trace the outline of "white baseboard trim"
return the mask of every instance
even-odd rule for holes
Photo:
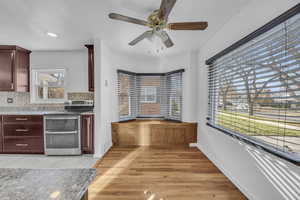
[[[242,186],[239,181],[240,180],[235,179],[231,174],[231,173],[224,169],[220,163],[220,162],[215,159],[213,159],[213,155],[212,157],[209,152],[204,148],[201,148],[201,145],[197,144],[196,147],[208,157],[211,162],[213,162],[214,165],[230,180],[245,196],[250,200],[256,200],[258,199],[253,197],[255,196],[249,192],[246,188],[242,187]]]
[[[94,154],[93,157],[99,159],[99,160],[103,158],[103,157],[111,148],[113,144],[112,143],[111,141],[108,146],[107,145],[106,149],[103,150],[105,151],[100,154]]]
[[[105,150],[104,153],[104,155],[111,149],[113,145],[111,141]]]

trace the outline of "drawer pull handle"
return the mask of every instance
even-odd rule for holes
[[[27,144],[16,144],[17,147],[27,147],[29,145]]]
[[[16,129],[16,132],[28,132],[30,130],[26,129]]]
[[[16,118],[17,121],[27,121],[29,119],[25,118]]]

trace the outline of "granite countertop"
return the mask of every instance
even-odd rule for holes
[[[48,110],[42,111],[14,111],[16,110],[10,111],[1,111],[0,109],[0,115],[40,115],[57,114],[75,114],[70,112],[64,111],[46,111]],[[92,112],[82,112],[84,113],[80,113],[80,115],[91,115],[95,113]]]
[[[96,174],[96,169],[0,169],[0,199],[3,200],[79,200],[83,197],[87,190],[89,185],[93,180]]]

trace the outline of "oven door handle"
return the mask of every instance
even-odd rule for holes
[[[77,131],[46,131],[46,136],[47,134],[58,135],[72,134],[76,134],[79,132]]]
[[[45,120],[77,120],[80,118],[78,117],[45,117]]]

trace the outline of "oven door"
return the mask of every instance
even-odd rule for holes
[[[79,154],[81,153],[80,146],[81,146],[80,141],[80,117],[76,115],[77,116],[71,115],[73,116],[67,115],[57,115],[53,116],[46,116],[44,120],[45,120],[45,151],[47,155],[60,155]]]

